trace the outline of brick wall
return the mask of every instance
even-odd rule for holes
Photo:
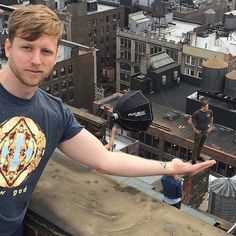
[[[208,189],[209,175],[209,169],[206,170],[201,172],[191,177],[187,177],[185,178],[183,188],[184,192],[182,200],[183,203],[190,206],[194,207],[199,208],[204,199],[205,193],[206,193]]]

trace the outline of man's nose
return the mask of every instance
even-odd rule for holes
[[[41,56],[39,51],[34,51],[32,54],[31,63],[35,64],[36,65],[37,65],[41,64],[42,60],[41,62]]]

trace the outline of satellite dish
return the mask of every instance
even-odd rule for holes
[[[129,131],[134,131],[139,132],[146,131],[150,125],[153,119],[153,117],[151,103],[142,93],[141,91],[130,91],[128,92],[118,99],[113,110],[112,120],[115,122],[122,128]]]

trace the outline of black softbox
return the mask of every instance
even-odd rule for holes
[[[153,119],[152,109],[151,106],[151,102],[140,92],[142,91],[130,91],[128,92],[118,99],[113,110],[113,114],[112,119],[122,128],[129,131],[135,131],[137,132],[146,131],[151,123]]]

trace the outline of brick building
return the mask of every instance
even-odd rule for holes
[[[116,27],[124,27],[124,8],[116,4],[99,3],[98,1],[82,1],[72,2],[66,5],[66,7],[62,9],[57,9],[58,14],[62,18],[65,23],[65,35],[66,39],[71,41],[92,47],[98,49],[97,58],[98,84],[98,88],[104,88],[106,92],[111,94],[111,91],[115,91],[115,78],[116,44]]]

